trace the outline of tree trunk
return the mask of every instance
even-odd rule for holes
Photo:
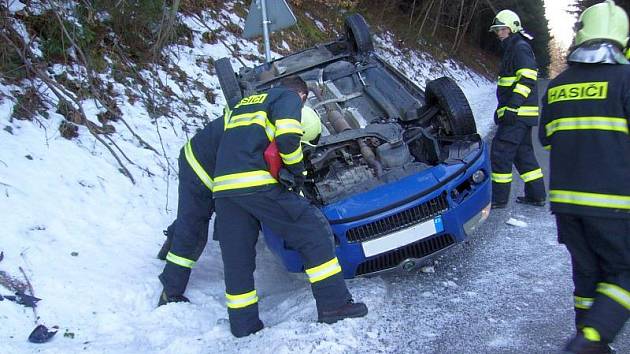
[[[441,0],[440,1],[435,19],[433,28],[432,33],[432,37],[434,37],[436,33],[441,15],[444,3],[444,2],[445,1]]]
[[[458,17],[457,28],[455,36],[451,50],[452,52],[456,47],[456,45],[459,39],[461,28],[463,13],[465,2],[465,0],[462,0],[461,2],[459,15]]]
[[[422,31],[427,19],[431,9],[435,0],[431,0],[431,1],[427,7],[427,9],[426,9],[422,23],[417,33],[417,37],[420,37]]]

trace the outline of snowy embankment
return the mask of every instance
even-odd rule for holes
[[[222,265],[217,244],[210,242],[194,271],[188,291],[192,304],[171,304],[155,309],[161,286],[157,278],[163,265],[155,256],[163,240],[162,231],[175,217],[177,197],[177,158],[179,150],[189,136],[178,119],[150,118],[144,105],[127,97],[124,90],[139,90],[113,82],[110,73],[101,75],[102,81],[111,83],[124,118],[138,135],[157,150],[159,154],[143,147],[122,123],[113,123],[116,129],[112,138],[133,164],[127,164],[136,184],[122,174],[112,155],[81,126],[78,139],[65,140],[57,129],[63,117],[50,108],[48,118],[40,117],[33,121],[10,120],[11,113],[20,88],[0,85],[0,224],[2,228],[0,248],[4,255],[0,268],[4,275],[22,280],[22,268],[40,301],[37,308],[38,322],[50,326],[59,324],[60,332],[48,343],[39,345],[28,343],[26,338],[35,325],[33,311],[8,300],[0,301],[0,352],[9,353],[41,352],[46,353],[160,352],[177,353],[261,352],[290,353],[322,352],[333,353],[352,352],[358,345],[385,350],[377,324],[388,312],[386,285],[379,277],[349,281],[352,294],[370,306],[370,314],[364,319],[346,321],[330,326],[315,323],[316,313],[309,286],[301,274],[287,274],[260,242],[256,277],[260,298],[261,318],[269,328],[245,339],[235,340],[231,335],[226,322]],[[490,131],[492,112],[496,104],[492,83],[452,62],[436,63],[425,54],[413,52],[405,59],[396,51],[379,49],[382,55],[422,86],[427,80],[442,76],[451,76],[461,85],[473,108],[479,130],[484,136]],[[229,37],[223,42],[211,45],[200,40],[204,32],[222,28],[222,24],[210,18],[199,20],[187,18],[183,21],[194,31],[193,47],[180,46],[169,48],[172,63],[191,76],[195,77],[219,93],[218,79],[196,63],[199,58],[232,56],[230,44],[238,43],[240,53],[260,56],[255,43]],[[204,97],[196,88],[181,87],[169,73],[158,71],[158,75],[143,73],[148,80],[159,80],[182,97]],[[224,100],[219,96],[215,106],[202,99],[196,110],[211,119],[220,114]],[[104,110],[92,100],[82,101],[89,120],[96,121],[96,115]],[[222,19],[243,26],[243,20],[230,14],[228,7]],[[381,48],[391,47],[392,36],[384,35],[376,43]],[[184,107],[175,107],[174,116],[185,119]],[[71,68],[55,67],[53,71],[73,74]],[[58,99],[49,92],[45,92],[53,106]],[[10,291],[0,285],[0,295],[10,295]],[[234,59],[235,70],[241,64]]]

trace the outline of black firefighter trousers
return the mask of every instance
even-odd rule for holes
[[[268,228],[281,237],[289,248],[298,251],[302,257],[307,275],[312,268],[317,271],[308,275],[318,311],[335,309],[344,305],[351,299],[335,255],[332,231],[327,221],[319,209],[312,205],[304,198],[279,186],[274,186],[269,190],[239,196],[215,198],[217,214],[215,221],[215,232],[218,236],[224,265],[224,273],[228,311],[231,329],[236,336],[249,334],[257,326],[262,326],[258,314],[258,299],[255,288],[254,279],[256,245],[259,232],[259,223]],[[320,278],[314,277],[316,273],[323,274]],[[238,305],[239,298],[243,301],[242,306]],[[231,306],[231,302],[236,301],[236,306]]]
[[[573,274],[576,320],[576,328],[590,327],[595,329],[599,332],[602,341],[610,343],[621,330],[630,315],[630,219],[582,216],[566,214],[556,214],[558,241],[566,246],[571,255]]]
[[[492,185],[492,201],[499,204],[507,203],[509,197],[512,178],[512,165],[515,165],[521,177],[525,183],[525,197],[531,199],[540,201],[545,200],[546,196],[544,182],[542,172],[535,156],[532,144],[532,127],[518,120],[514,125],[499,124],[497,131],[493,139],[491,151]]]
[[[214,211],[214,204],[211,191],[205,186],[188,163],[182,149],[178,158],[179,174],[177,218],[167,230],[172,238],[170,250],[166,257],[166,263],[164,269],[159,278],[163,285],[167,296],[183,295],[189,280],[191,269],[199,258],[207,242],[209,221]]]

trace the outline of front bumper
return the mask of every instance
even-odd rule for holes
[[[346,278],[398,269],[411,270],[422,264],[423,260],[438,255],[454,245],[467,239],[474,230],[488,215],[491,196],[490,165],[487,145],[483,142],[480,149],[469,154],[462,163],[447,165],[443,164],[369,191],[323,207],[322,211],[329,221],[335,236],[336,253]],[[302,272],[304,268],[301,258],[296,251],[287,248],[281,238],[263,226],[263,232],[267,245],[281,260],[289,272]],[[473,182],[472,174],[481,170],[484,174],[484,180]]]

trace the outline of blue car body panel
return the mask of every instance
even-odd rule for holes
[[[322,211],[330,223],[336,240],[336,253],[346,278],[355,278],[359,266],[363,263],[380,256],[379,254],[369,257],[365,256],[361,242],[349,242],[346,234],[349,230],[387,218],[436,199],[441,198],[447,202],[448,207],[437,215],[432,216],[437,234],[426,239],[447,235],[454,244],[462,242],[469,237],[464,230],[464,223],[477,215],[490,203],[491,191],[490,169],[488,145],[480,141],[480,148],[472,151],[461,162],[448,164],[443,163],[418,173],[407,176],[397,181],[379,186],[369,191],[355,195],[322,207]],[[305,269],[300,255],[294,250],[288,249],[280,237],[263,225],[263,232],[267,246],[279,257],[289,272],[301,272]],[[479,183],[471,182],[472,174],[479,170],[485,171],[485,179]]]

